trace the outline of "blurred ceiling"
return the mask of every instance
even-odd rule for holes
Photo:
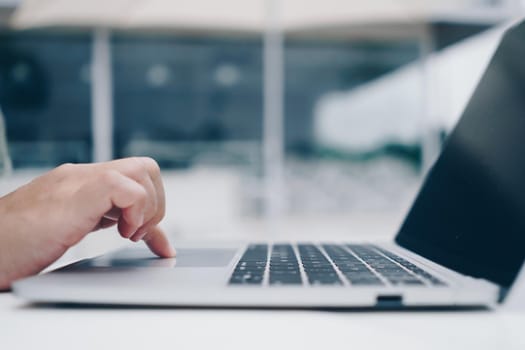
[[[12,19],[12,24],[17,28],[50,27],[104,27],[120,29],[161,30],[179,31],[230,32],[249,34],[260,34],[265,28],[269,1],[263,0],[60,0],[23,0]],[[382,33],[401,35],[414,24],[451,20],[497,22],[509,17],[512,10],[511,1],[455,0],[378,0],[371,1],[359,0],[282,0],[278,2],[281,28],[288,33],[347,34],[348,29],[367,32],[371,26]]]

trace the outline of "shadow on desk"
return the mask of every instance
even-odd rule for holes
[[[464,312],[478,312],[489,313],[493,311],[487,307],[473,306],[449,307],[437,306],[415,307],[404,307],[392,304],[392,305],[385,304],[379,307],[372,307],[322,308],[288,307],[230,307],[190,306],[134,305],[87,304],[67,303],[30,303],[19,307],[20,309],[43,310],[53,309],[76,310],[168,310],[181,310],[210,311],[214,310],[219,311],[273,311],[295,311],[316,312],[339,313],[382,313],[397,312],[416,313],[433,312],[437,313]]]

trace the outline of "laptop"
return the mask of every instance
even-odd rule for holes
[[[383,244],[318,242],[303,242],[187,243],[179,246],[177,259],[157,259],[144,248],[134,248],[78,262],[53,272],[32,277],[14,283],[13,290],[16,295],[32,302],[45,303],[168,306],[306,308],[479,308],[492,308],[504,301],[520,270],[525,257],[525,62],[525,21],[507,30],[457,125],[446,142],[441,154],[427,176],[394,240]]]

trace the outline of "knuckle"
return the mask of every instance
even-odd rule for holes
[[[147,202],[148,198],[148,194],[146,189],[144,187],[140,186],[141,187],[137,187],[137,191],[136,196],[137,196],[137,200],[144,203]]]
[[[158,211],[159,204],[157,198],[154,196],[151,197],[147,199],[150,201],[150,208],[152,215],[156,215],[156,214]]]
[[[160,223],[164,218],[164,213],[160,213],[154,218],[153,222],[155,225]]]
[[[143,161],[142,162],[142,157],[131,157],[127,159],[129,169],[133,175],[132,175],[134,178],[143,180],[143,179],[147,178],[148,174],[147,170]]]
[[[160,175],[160,167],[156,161],[153,158],[149,157],[141,157],[140,160],[144,166],[145,166],[149,174]]]
[[[151,222],[154,226],[155,225],[161,222],[165,215],[165,208],[163,207],[158,207],[153,218],[152,217]]]
[[[118,185],[118,179],[116,171],[112,170],[105,170],[101,172],[100,172],[97,180],[95,181],[99,181],[109,187],[112,188]]]
[[[157,214],[157,215],[159,222],[163,219],[166,213],[166,210],[165,205],[161,205],[159,209],[158,207]]]
[[[165,213],[164,209],[158,206],[157,207],[155,210],[148,219],[148,226],[154,226],[161,222],[164,217]]]
[[[73,163],[64,163],[56,168],[55,171],[60,174],[68,174],[72,172],[74,170],[75,166]]]

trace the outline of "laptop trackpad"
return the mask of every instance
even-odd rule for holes
[[[235,255],[237,249],[184,249],[182,248],[177,250],[176,264],[175,267],[226,267]]]
[[[147,267],[173,268],[194,267],[204,267],[208,268],[215,267],[226,267],[236,254],[237,249],[211,248],[178,248],[176,258],[170,259],[162,259],[155,256],[146,249],[127,249],[119,251],[113,254],[106,255],[71,266],[68,270],[77,269],[99,267],[117,267],[124,268]]]

